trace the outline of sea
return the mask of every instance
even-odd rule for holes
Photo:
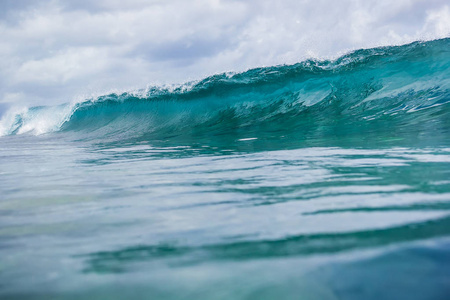
[[[450,300],[450,38],[401,45],[357,50],[332,60],[306,60],[296,64],[257,68],[241,73],[224,73],[181,85],[153,87],[131,92],[115,93],[54,106],[37,106],[5,113],[0,122],[0,299],[242,299],[369,300],[373,299]]]

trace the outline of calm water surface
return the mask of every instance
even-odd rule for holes
[[[204,147],[193,149],[184,147],[154,148],[147,144],[111,146],[72,142],[53,137],[4,137],[0,149],[1,174],[0,233],[0,293],[4,299],[77,299],[81,297],[96,299],[124,299],[130,297],[150,299],[372,299],[400,299],[407,295],[409,299],[447,299],[450,292],[450,148],[404,148],[358,149],[335,147],[316,147],[286,150],[241,153]],[[243,140],[249,147],[258,140]]]

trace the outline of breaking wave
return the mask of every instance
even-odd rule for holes
[[[450,129],[450,38],[426,42],[416,42],[407,45],[358,50],[331,61],[308,60],[297,64],[259,68],[236,74],[221,74],[212,76],[195,83],[191,83],[172,88],[153,88],[137,93],[110,94],[78,103],[47,107],[33,107],[21,112],[6,114],[0,123],[0,135],[60,133],[75,135],[79,138],[94,139],[168,141],[192,143],[216,138],[234,140],[257,139],[261,140],[287,138],[306,141],[319,141],[349,137],[379,139],[396,137],[400,138],[424,136],[448,136]]]

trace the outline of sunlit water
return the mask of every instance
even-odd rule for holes
[[[31,109],[25,114],[5,117],[0,127],[5,136],[0,137],[0,299],[359,299],[450,299],[450,144],[449,39],[398,47],[367,50],[348,55],[350,61],[320,62],[310,70],[307,64],[255,70],[229,77],[209,78],[187,91],[150,91],[151,96],[112,95],[76,106]],[[363,54],[362,65],[354,65]]]

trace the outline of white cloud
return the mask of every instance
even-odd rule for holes
[[[81,0],[77,1],[49,0],[45,1],[3,0],[0,6],[0,101],[31,105],[52,104],[69,101],[82,95],[143,87],[147,85],[187,81],[218,72],[231,71],[241,71],[254,67],[297,62],[310,56],[321,57],[330,57],[352,49],[410,42],[415,40],[448,37],[450,33],[450,11],[446,0],[379,0],[375,1],[357,0],[328,1],[288,0],[283,1],[255,0],[242,1],[206,0],[185,1],[181,0],[155,1]]]
[[[427,15],[426,23],[423,31],[423,35],[432,34],[431,38],[446,36],[448,36],[450,32],[450,9],[447,5],[439,9],[429,11]]]
[[[17,83],[36,83],[44,85],[64,84],[72,80],[83,77],[95,75],[107,69],[108,63],[107,59],[108,55],[107,50],[103,48],[88,47],[84,48],[80,47],[76,49],[69,49],[53,56],[40,59],[26,61],[15,71],[13,81]]]

